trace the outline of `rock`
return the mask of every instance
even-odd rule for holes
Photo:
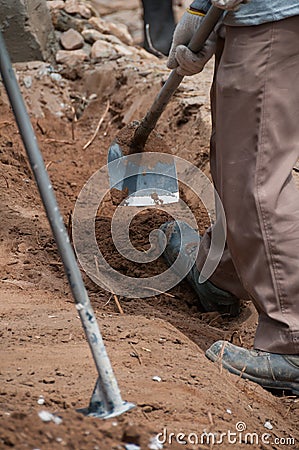
[[[53,26],[51,21],[51,17],[46,0],[19,0],[7,1],[0,1],[1,13],[1,28],[3,32],[3,36],[7,46],[12,62],[16,62],[35,61],[39,60],[44,61],[54,58],[54,53],[57,44]]]
[[[89,57],[85,51],[81,50],[65,51],[67,50],[59,50],[56,55],[56,62],[61,64],[65,64],[70,66],[74,66],[83,62],[89,59]]]
[[[96,60],[97,59],[111,57],[112,55],[116,55],[116,52],[113,45],[111,43],[101,40],[97,40],[93,45],[91,49],[91,58]]]
[[[133,444],[127,443],[129,444],[125,444],[125,450],[141,450],[141,447],[139,445]]]
[[[153,376],[152,379],[153,381],[160,382],[162,381],[161,377],[157,376]]]
[[[115,36],[114,35],[110,35],[104,34],[94,29],[85,29],[81,33],[86,42],[92,44],[98,40],[101,40],[116,44],[122,45],[122,41]]]
[[[118,54],[125,56],[131,56],[134,52],[132,50],[133,47],[130,47],[122,45],[116,44],[114,47]]]
[[[50,11],[54,9],[64,9],[65,4],[63,0],[54,0],[50,1],[47,1],[47,5]]]
[[[85,27],[88,22],[84,19],[79,19],[68,14],[63,10],[58,9],[54,9],[51,11],[52,21],[54,26],[57,31],[65,32],[71,28],[75,29],[76,31],[81,32]]]
[[[90,9],[86,4],[79,2],[75,0],[66,0],[64,8],[65,12],[69,13],[70,14],[78,14],[82,17],[86,19],[89,19],[92,15],[92,13]]]
[[[98,17],[91,17],[88,22],[91,26],[97,30],[104,34],[111,34],[117,37],[124,43],[128,45],[133,45],[133,40],[131,35],[130,34],[126,25],[118,23],[118,24],[106,21]]]
[[[60,37],[60,41],[62,46],[65,50],[76,50],[82,48],[84,44],[84,39],[79,32],[71,28],[67,31],[62,33]]]
[[[32,84],[32,77],[30,76],[25,76],[23,80],[23,82],[24,86],[28,89],[31,88]]]
[[[50,73],[50,78],[54,81],[58,83],[61,83],[62,81],[62,76],[58,73],[52,72],[54,73]]]
[[[10,431],[6,431],[1,439],[2,443],[3,441],[4,446],[13,447],[16,445],[17,441],[17,439],[13,432]]]
[[[41,395],[40,395],[37,401],[37,402],[39,405],[43,405],[45,402],[45,400],[43,396]]]

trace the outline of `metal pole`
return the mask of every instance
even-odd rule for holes
[[[39,191],[63,264],[82,324],[98,373],[98,378],[94,392],[91,399],[90,405],[86,412],[102,418],[117,416],[135,406],[123,401],[111,365],[91,304],[86,291],[66,229],[64,225],[46,168],[26,109],[4,41],[0,30],[0,71],[15,117]]]

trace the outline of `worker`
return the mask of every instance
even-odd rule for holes
[[[175,21],[172,0],[142,0],[143,10],[144,34],[144,43],[143,45],[146,50],[157,55],[162,54],[167,56],[169,52],[175,27]]]
[[[191,250],[198,251],[196,263],[187,277],[196,291],[202,307],[207,311],[217,310],[225,314],[238,315],[240,299],[251,299],[259,314],[253,349],[242,348],[225,341],[215,342],[205,353],[211,361],[218,361],[231,372],[271,389],[292,391],[294,395],[299,395],[299,194],[292,177],[292,169],[299,156],[299,82],[299,0],[252,0],[242,4],[242,0],[195,0],[182,17],[175,30],[168,65],[182,75],[190,75],[200,72],[208,60],[215,54],[215,72],[211,90],[212,128],[210,152],[210,165],[214,186],[222,202],[227,222],[226,248],[214,273],[204,282],[199,278],[211,241],[211,228],[202,238],[185,222],[169,222],[161,226],[167,241],[163,255],[170,266],[180,251],[187,265]],[[212,4],[225,10],[222,25],[217,27],[199,53],[193,53],[185,46]],[[161,239],[162,246],[166,239]]]

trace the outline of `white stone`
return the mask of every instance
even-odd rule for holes
[[[46,0],[6,0],[0,2],[1,6],[1,20],[3,35],[12,62],[20,62],[29,61],[46,60],[52,56],[55,47],[57,43],[49,9]]]
[[[115,0],[111,1],[103,0],[89,0],[95,10],[100,14],[106,15],[120,10],[132,10],[137,9],[140,5],[140,4],[139,0]]]
[[[37,399],[37,403],[40,405],[43,405],[45,402],[45,400],[43,396],[41,395],[40,394],[38,401]]]
[[[153,381],[160,382],[162,381],[161,377],[157,376],[153,376],[152,379]]]
[[[38,411],[38,415],[43,422],[48,422],[52,421],[53,415],[53,414],[45,410],[43,410],[39,412]]]
[[[31,88],[32,84],[32,78],[29,74],[28,76],[25,76],[23,80],[23,82],[24,86],[28,89]]]
[[[151,438],[148,446],[149,450],[161,450],[163,449],[163,445],[160,441],[158,435],[155,436]]]
[[[62,0],[53,0],[51,1],[47,1],[47,5],[50,10],[57,9],[63,9],[65,5],[64,1]]]
[[[269,430],[272,430],[273,428],[273,426],[269,420],[268,420],[264,423],[264,427]]]

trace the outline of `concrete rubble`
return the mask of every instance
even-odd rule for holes
[[[0,15],[5,18],[1,22],[1,27],[11,58],[13,62],[42,61],[47,61],[51,63],[63,64],[69,68],[69,78],[74,79],[78,76],[81,63],[95,63],[107,58],[115,60],[124,56],[131,56],[138,59],[143,58],[154,58],[142,48],[136,44],[136,36],[132,37],[127,25],[116,19],[110,20],[116,10],[110,8],[106,1],[96,0],[85,1],[81,0],[16,0],[12,2],[8,0],[0,0]],[[140,5],[137,0],[130,0],[129,7],[135,6],[140,14]],[[119,10],[126,10],[128,5],[122,5]]]
[[[48,0],[47,4],[50,11],[55,32],[60,48],[56,53],[55,57],[56,63],[65,65],[69,70],[64,73],[65,76],[74,79],[80,75],[80,65],[84,64],[101,62],[106,59],[112,60],[116,60],[122,57],[132,57],[133,60],[142,58],[151,59],[155,58],[138,45],[134,45],[134,40],[127,26],[122,23],[115,23],[106,18],[106,14],[110,11],[105,2],[101,2],[95,1],[85,2],[78,0]]]

